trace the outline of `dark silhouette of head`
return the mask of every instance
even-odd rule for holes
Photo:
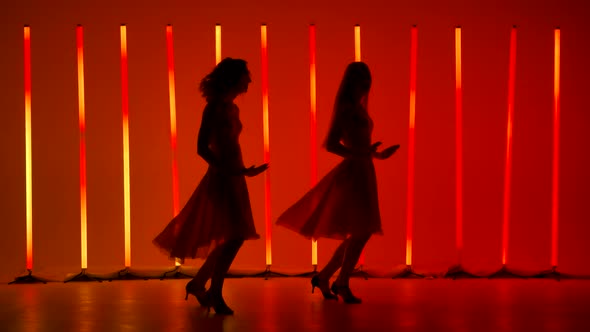
[[[249,72],[246,61],[242,59],[234,59],[228,57],[219,62],[212,72],[203,78],[200,83],[200,90],[207,101],[225,99],[229,98],[232,99],[236,96],[247,91],[248,85],[251,81]]]
[[[336,97],[335,108],[341,107],[345,104],[352,105],[361,105],[366,108],[367,107],[368,97],[372,81],[370,70],[366,63],[362,62],[352,62],[347,66]]]

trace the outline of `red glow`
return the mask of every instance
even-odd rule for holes
[[[218,64],[221,60],[221,34],[221,26],[220,24],[216,24],[215,29],[215,48],[216,60],[216,64]]]
[[[406,251],[406,265],[411,266],[412,262],[412,248],[413,230],[414,208],[414,170],[415,136],[415,115],[416,97],[417,63],[417,28],[415,25],[411,30],[410,61],[410,90],[409,109],[408,154],[408,175],[407,200]]]
[[[26,24],[24,27],[24,80],[25,114],[25,151],[26,173],[26,266],[27,270],[31,271],[33,266],[32,226],[32,161],[31,126],[31,56],[30,33],[30,27]]]
[[[508,99],[508,114],[506,140],[506,151],[505,168],[504,191],[503,217],[502,238],[502,263],[504,266],[507,262],[509,228],[510,206],[511,167],[512,159],[512,135],[514,115],[514,101],[515,79],[516,53],[516,27],[513,27],[511,31],[510,45],[509,66]]]
[[[361,61],[361,37],[360,26],[361,25],[357,24],[354,27],[354,38],[355,54],[354,54],[356,63]],[[363,250],[359,258],[359,264],[361,269],[365,262],[365,250]]]
[[[264,163],[270,163],[269,129],[268,91],[268,64],[267,41],[267,27],[264,23],[261,27],[261,76],[262,94],[263,116],[264,153]],[[265,170],[265,223],[266,245],[266,265],[272,265],[271,239],[271,215],[270,192],[270,174],[269,170]]]
[[[462,196],[463,192],[462,179],[462,161],[462,70],[461,57],[462,53],[461,46],[461,27],[455,27],[455,80],[456,84],[455,89],[456,122],[455,126],[456,130],[456,197],[455,201],[456,205],[456,242],[458,258],[459,264],[462,260],[463,238],[463,203]]]
[[[359,62],[360,60],[361,62],[361,42],[360,25],[356,24],[354,28],[355,56],[355,61]]]
[[[84,71],[83,48],[83,29],[81,25],[76,26],[77,54],[78,80],[78,97],[79,119],[80,143],[80,202],[81,224],[81,255],[82,261],[81,266],[82,270],[87,268],[87,200],[86,193],[87,189],[86,172],[86,162],[85,129],[85,107],[84,84]]]
[[[554,32],[555,43],[554,48],[554,84],[553,107],[553,149],[552,172],[552,247],[551,262],[552,266],[556,267],[558,263],[558,228],[559,178],[559,139],[560,117],[560,30],[558,27]]]
[[[123,159],[124,165],[123,169],[124,173],[124,224],[125,246],[125,267],[130,267],[131,263],[130,248],[130,180],[129,157],[129,126],[128,91],[128,77],[127,54],[127,45],[126,26],[122,24],[120,28],[121,44],[121,72],[122,114],[123,118],[122,122],[123,126]]]
[[[315,25],[309,25],[309,43],[310,65],[310,144],[310,150],[311,172],[310,176],[312,188],[317,182],[317,135],[316,112],[316,30]],[[312,240],[312,265],[317,265],[317,241]]]
[[[173,208],[173,213],[175,217],[179,212],[179,190],[178,177],[177,154],[177,139],[176,116],[175,85],[174,59],[173,46],[173,34],[172,25],[167,25],[166,30],[167,62],[168,66],[169,97],[170,119],[170,126],[171,132],[170,132],[172,155],[172,174]]]

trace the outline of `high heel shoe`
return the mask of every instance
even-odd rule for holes
[[[319,284],[321,283],[318,274],[311,278],[312,292],[313,294],[314,292],[315,287],[321,288],[320,289],[320,290],[325,299],[336,300],[338,299],[338,297],[332,293],[328,287],[328,283],[326,281],[325,286],[326,287],[323,287]]]
[[[194,286],[193,281],[194,280],[190,280],[187,284],[185,288],[186,290],[185,300],[189,300],[188,299],[189,294],[193,295],[196,298],[200,305],[204,307],[208,305],[208,300],[206,295],[206,291],[205,287],[198,287]]]
[[[217,296],[213,296],[211,292],[207,291],[205,295],[208,301],[207,302],[207,310],[209,313],[212,306],[215,311],[215,314],[222,315],[233,315],[234,311],[226,304],[222,296],[221,295]]]
[[[331,291],[335,294],[341,296],[344,302],[350,304],[356,304],[363,303],[361,299],[355,296],[354,296],[349,287],[350,286],[340,286],[335,283],[333,283],[331,287]]]

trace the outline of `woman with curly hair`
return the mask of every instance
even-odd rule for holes
[[[239,137],[242,127],[239,117],[239,109],[233,102],[237,96],[246,92],[251,81],[246,61],[239,59],[225,58],[200,82],[200,89],[207,103],[204,109],[198,136],[197,152],[209,165],[206,173],[182,210],[152,242],[173,258],[207,258],[196,275],[186,286],[186,300],[189,294],[194,295],[202,306],[214,308],[216,314],[233,314],[233,310],[228,307],[222,296],[224,278],[240,248],[245,240],[259,238],[254,225],[245,176],[253,177],[267,170],[268,164],[245,168],[239,143]],[[210,278],[211,282],[209,290],[204,287]]]

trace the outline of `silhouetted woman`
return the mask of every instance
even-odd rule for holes
[[[259,238],[254,225],[245,176],[256,176],[268,168],[267,163],[257,167],[244,168],[239,141],[239,137],[242,127],[239,117],[239,110],[233,100],[239,95],[246,92],[251,79],[246,61],[239,59],[225,58],[200,82],[200,89],[207,102],[203,112],[201,125],[198,136],[197,152],[209,165],[208,170],[182,210],[154,240],[154,243],[168,253],[171,258],[207,258],[196,275],[186,286],[186,299],[190,293],[195,296],[200,304],[208,308],[213,307],[217,314],[233,314],[232,310],[227,306],[222,296],[224,277],[244,240]],[[209,290],[204,289],[209,278],[211,282]]]
[[[377,142],[372,145],[371,138],[373,123],[367,111],[368,97],[371,85],[371,76],[368,66],[362,62],[352,62],[346,69],[336,97],[331,125],[325,142],[326,150],[345,158],[313,188],[278,218],[277,224],[289,228],[308,238],[330,238],[343,240],[325,267],[311,280],[312,290],[318,286],[326,299],[336,299],[339,294],[346,303],[360,303],[361,299],[354,296],[349,287],[349,279],[365,245],[372,234],[382,234],[378,200],[376,177],[372,158],[383,159],[389,158],[400,145],[392,146],[378,153],[377,148],[381,143]],[[339,268],[341,272],[330,288],[329,280]]]

